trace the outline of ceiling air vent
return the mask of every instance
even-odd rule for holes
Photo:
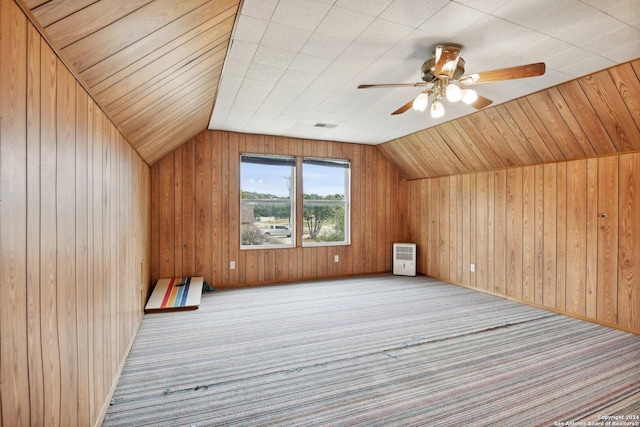
[[[335,124],[321,123],[317,123],[313,126],[315,127],[324,128],[335,128],[339,125]]]

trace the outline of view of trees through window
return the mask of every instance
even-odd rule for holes
[[[348,243],[348,236],[346,227],[348,215],[347,203],[349,176],[349,163],[345,161],[305,158],[303,162],[302,180],[303,184],[303,215],[305,226],[303,236],[303,245],[332,242],[341,243]]]
[[[293,246],[295,233],[294,215],[295,175],[295,159],[291,157],[273,157],[246,155],[241,155],[241,247],[251,247],[271,245],[282,245]]]
[[[294,157],[242,155],[240,172],[241,208],[241,248],[261,247],[274,245],[295,246],[295,173],[302,173],[303,201],[302,245],[344,244],[349,242],[348,225],[349,212],[348,203],[350,172],[348,161],[304,158],[302,171],[296,172]]]

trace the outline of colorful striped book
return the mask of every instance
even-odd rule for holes
[[[180,310],[194,310],[198,308],[201,298],[203,283],[203,277],[185,277],[181,278],[171,278],[159,279],[145,307],[145,312],[171,311]]]

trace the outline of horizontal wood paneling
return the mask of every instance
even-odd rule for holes
[[[635,60],[499,105],[484,109],[473,114],[379,145],[380,150],[401,170],[407,179],[419,179],[470,172],[488,171],[513,166],[520,166],[578,159],[640,150],[640,62]],[[435,153],[435,157],[424,153]]]
[[[391,271],[392,243],[406,240],[409,236],[406,218],[406,182],[395,167],[373,146],[213,131],[204,131],[159,161],[151,169],[152,195],[151,222],[152,278],[193,275],[202,276],[216,288],[268,282],[318,278]],[[239,250],[239,156],[241,152],[346,158],[351,161],[352,185],[351,208],[351,244],[343,246],[250,250]],[[229,261],[236,261],[236,270],[229,270]],[[340,262],[334,263],[334,255],[339,255]]]
[[[77,425],[98,425],[108,406],[108,399],[140,320],[149,282],[149,169],[56,55],[13,1],[2,0],[0,4],[0,109],[0,236],[0,425],[12,426]]]
[[[153,163],[189,138],[207,127],[230,37],[240,2],[236,0],[134,0],[126,2],[106,2],[67,0],[44,2],[37,0],[24,0],[24,3],[60,54],[79,77],[126,138],[149,164]]]
[[[640,181],[640,153],[632,153],[534,166],[519,167],[408,182],[409,222],[411,237],[419,246],[418,272],[450,282],[478,289],[627,330],[640,333],[640,219],[640,205],[637,188]],[[442,268],[448,262],[434,263],[434,259],[448,260],[449,268]],[[453,244],[464,246],[455,250],[448,249]],[[475,264],[475,272],[469,272],[471,263]],[[462,219],[451,213],[462,212]]]

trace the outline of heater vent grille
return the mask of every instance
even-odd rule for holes
[[[397,243],[393,245],[393,274],[399,275],[416,276],[416,245],[409,243]]]

